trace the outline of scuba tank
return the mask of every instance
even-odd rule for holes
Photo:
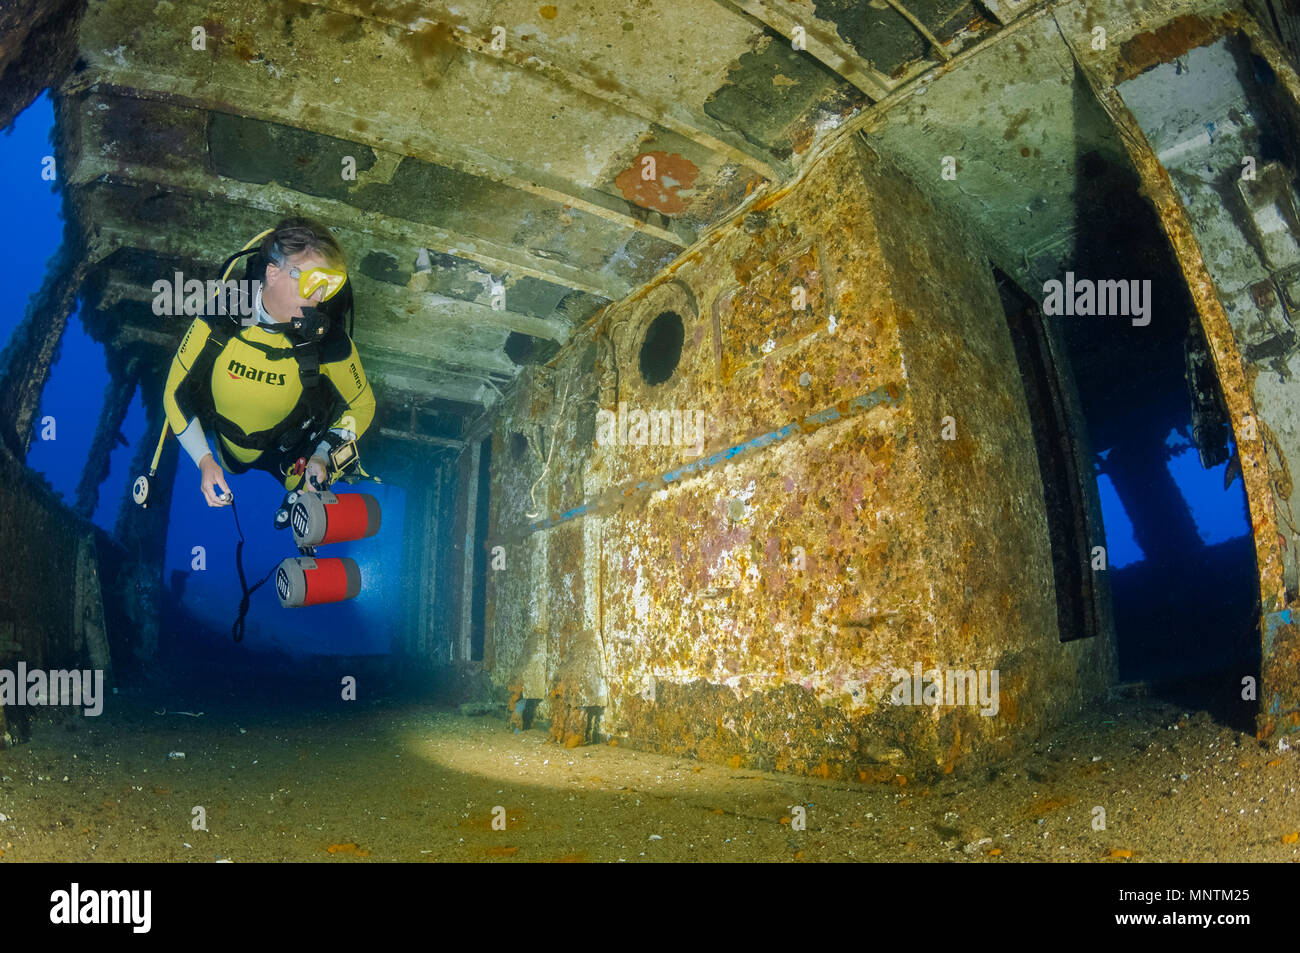
[[[358,540],[375,535],[380,530],[381,514],[378,500],[369,494],[351,493],[340,496],[328,491],[291,493],[286,499],[295,541],[302,555],[281,561],[276,571],[276,590],[283,608],[301,607],[351,599],[361,591],[361,574],[356,562],[349,558],[316,558],[313,553],[317,545]]]
[[[369,538],[380,530],[381,514],[378,500],[370,494],[350,493],[339,496],[327,491],[317,493],[305,492],[296,494],[296,498],[291,501],[290,520],[296,546],[300,548]]]
[[[355,597],[361,590],[361,575],[357,563],[349,557],[317,559],[308,555],[284,559],[276,569],[276,588],[282,607],[286,608],[307,606],[341,601]]]

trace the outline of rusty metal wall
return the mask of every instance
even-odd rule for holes
[[[503,411],[495,434],[492,533],[506,551],[506,569],[488,573],[493,677],[521,698],[541,698],[555,738],[574,744],[597,712],[602,733],[634,745],[756,767],[865,780],[955,768],[1032,736],[1109,684],[1114,648],[1106,638],[1059,643],[1042,491],[1024,396],[998,295],[979,243],[897,174],[854,143],[844,143],[791,191],[764,203],[642,293],[608,308],[601,322],[521,384]],[[895,672],[921,668],[998,670],[998,713],[984,716],[974,705],[894,705]],[[637,428],[601,432],[596,411],[626,408],[705,415],[703,447],[640,444]],[[680,314],[686,332],[680,363],[668,382],[647,385],[639,370],[639,351],[649,323],[664,310]],[[563,520],[529,533],[529,523]]]

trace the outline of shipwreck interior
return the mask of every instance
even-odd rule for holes
[[[1300,456],[1299,13],[1277,0],[1122,2],[687,0],[542,5],[522,0],[318,0],[268,3],[15,0],[0,15],[0,167],[20,188],[0,342],[0,668],[101,669],[119,695],[163,709],[256,697],[327,712],[341,678],[356,677],[370,703],[407,698],[487,713],[567,748],[614,745],[738,768],[865,784],[988,769],[1108,698],[1158,697],[1270,742],[1300,733],[1299,534],[1289,460]],[[231,638],[240,600],[236,545],[251,584],[294,550],[270,519],[286,491],[264,472],[231,477],[238,515],[203,501],[197,470],[173,438],[164,441],[146,506],[132,496],[159,443],[167,372],[193,316],[156,283],[211,278],[224,258],[288,214],[324,222],[343,246],[356,307],[352,336],[377,408],[357,445],[368,480],[338,490],[375,496],[384,521],[378,534],[330,548],[360,566],[361,592],[347,601],[282,609],[273,583],[251,594],[242,641]],[[980,704],[898,703],[930,672],[996,673],[996,698]],[[5,746],[29,742],[29,708],[0,703]]]

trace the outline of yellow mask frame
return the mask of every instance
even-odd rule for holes
[[[327,301],[340,291],[348,277],[346,271],[332,268],[316,267],[301,271],[297,266],[292,266],[288,270],[290,276],[298,281],[299,293],[302,298],[309,299],[320,289],[325,288],[321,301]]]

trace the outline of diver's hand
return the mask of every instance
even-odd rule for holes
[[[314,492],[319,492],[328,489],[329,483],[329,467],[328,462],[317,456],[312,456],[305,467],[306,483],[306,488]]]
[[[199,465],[201,476],[201,489],[204,497],[210,507],[217,507],[229,505],[230,500],[220,498],[224,495],[228,497],[233,496],[224,478],[224,472],[210,453],[202,458]]]

